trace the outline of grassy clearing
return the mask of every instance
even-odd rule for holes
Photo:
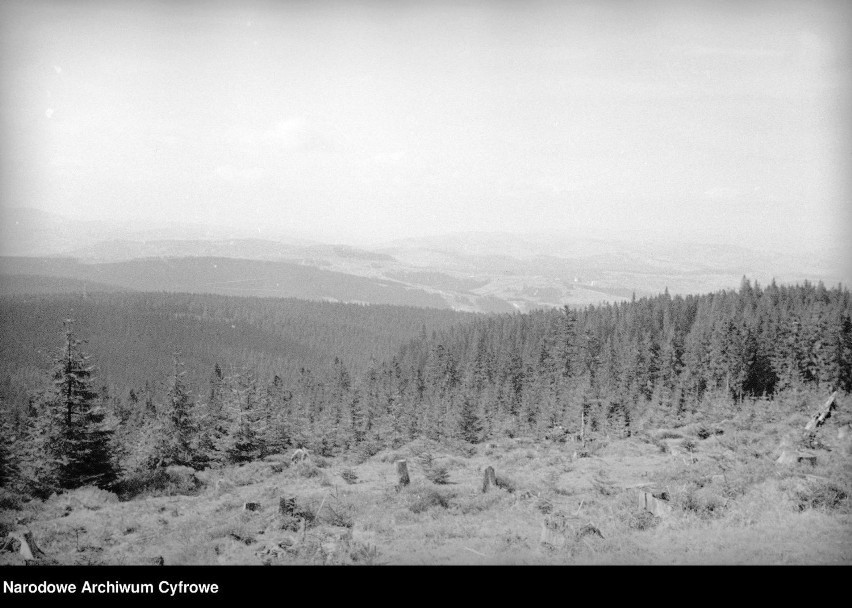
[[[61,563],[135,564],[161,555],[167,564],[847,564],[852,563],[852,456],[828,423],[823,431],[816,466],[804,463],[782,466],[775,463],[780,447],[792,443],[804,422],[795,416],[760,422],[760,433],[744,413],[742,419],[648,431],[626,439],[602,439],[589,445],[505,439],[477,446],[436,444],[421,439],[401,448],[348,458],[313,460],[290,466],[285,458],[196,474],[178,471],[140,482],[121,497],[88,487],[42,501],[26,502],[7,492],[0,494],[0,533],[26,524],[43,550]],[[669,514],[654,516],[640,503],[644,491],[668,498]],[[395,460],[407,459],[412,483],[396,492]],[[556,543],[541,544],[544,520],[559,523]],[[495,467],[498,487],[481,492],[485,467]],[[279,513],[280,498],[290,499],[287,513]],[[1,563],[16,563],[17,556],[4,552]],[[258,503],[258,510],[245,510],[246,503]]]

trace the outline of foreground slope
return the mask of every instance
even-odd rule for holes
[[[808,416],[803,410],[779,418],[747,410],[732,419],[669,429],[651,429],[629,438],[600,438],[584,448],[579,444],[509,438],[474,446],[462,443],[439,444],[420,439],[392,451],[331,459],[312,456],[305,463],[291,464],[287,455],[269,457],[266,461],[202,472],[190,483],[187,471],[174,470],[173,482],[123,502],[108,492],[87,487],[41,502],[17,503],[7,496],[0,524],[7,531],[25,524],[49,557],[68,564],[139,564],[160,557],[171,564],[852,564],[852,453],[848,439],[838,439],[838,431],[848,427],[849,413],[837,416],[820,431],[822,448],[815,451],[818,465],[774,463],[785,436],[799,432]],[[666,492],[668,512],[656,517],[641,507],[641,492]],[[395,460],[407,458],[412,484],[396,492]],[[490,465],[496,469],[499,487],[482,492],[483,470]],[[437,467],[447,469],[447,482],[436,486],[427,479]],[[279,514],[280,499],[291,499],[295,516]],[[562,521],[562,528],[543,535],[544,522]],[[18,563],[17,555],[0,554],[3,563]]]

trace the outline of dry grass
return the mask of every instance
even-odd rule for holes
[[[852,458],[844,449],[818,450],[816,467],[801,463],[784,467],[775,463],[780,442],[800,427],[801,415],[780,416],[759,426],[748,413],[719,425],[713,421],[621,439],[591,442],[589,457],[573,458],[579,445],[502,439],[472,448],[459,444],[444,446],[423,440],[365,457],[354,472],[352,460],[324,458],[322,470],[313,462],[275,469],[269,461],[201,473],[195,495],[182,494],[172,487],[164,496],[144,495],[121,503],[114,495],[83,489],[44,501],[25,502],[4,496],[0,526],[29,525],[42,549],[62,563],[135,564],[160,555],[171,564],[852,564]],[[638,500],[645,491],[669,496],[670,513],[659,518],[645,511]],[[544,517],[558,517],[565,524],[556,547],[540,544]],[[412,484],[397,493],[394,462],[402,457],[408,460]],[[426,462],[453,471],[447,483],[437,485],[428,480]],[[482,493],[482,476],[487,465],[495,468],[499,486]],[[298,513],[284,516],[277,511],[280,497],[296,499]],[[260,503],[259,511],[244,511],[246,501]],[[603,535],[581,533],[592,525]]]

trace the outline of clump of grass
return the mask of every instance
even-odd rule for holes
[[[452,501],[452,508],[463,514],[476,514],[490,509],[501,503],[505,498],[498,493],[492,492],[485,494],[479,494],[468,496],[462,496]]]
[[[659,449],[660,453],[665,454],[670,452],[669,446],[660,439],[653,438],[651,443]]]
[[[720,517],[723,513],[727,505],[727,500],[708,487],[700,488],[693,486],[687,488],[683,493],[679,493],[674,496],[674,501],[679,507],[685,511],[692,512],[703,519],[710,519]]]
[[[350,468],[347,468],[342,471],[340,475],[344,480],[348,484],[354,484],[358,482],[358,477],[354,470]]]
[[[330,464],[329,460],[325,457],[316,455],[311,457],[311,459],[314,465],[319,468],[327,468]]]
[[[666,439],[679,439],[684,438],[682,434],[674,431],[668,430],[663,430],[657,435],[657,439],[663,440]]]
[[[449,483],[449,473],[446,466],[439,465],[435,465],[426,470],[425,473],[426,478],[434,484],[443,485]]]
[[[694,440],[689,438],[685,438],[681,441],[680,446],[681,448],[690,453],[694,452],[697,445]]]
[[[803,511],[809,509],[816,509],[833,510],[838,509],[848,502],[848,493],[841,487],[833,482],[826,480],[815,480],[809,482],[803,487],[795,492],[796,505],[799,511]]]
[[[16,493],[0,487],[0,510],[11,510],[18,511],[23,508],[23,502],[21,496]]]
[[[344,504],[333,505],[326,502],[317,514],[317,520],[325,524],[338,527],[351,528],[354,526],[354,519],[353,510],[351,506]]]
[[[643,531],[656,527],[660,523],[661,519],[658,517],[647,511],[643,510],[644,511],[632,513],[628,521],[628,527],[631,529]]]
[[[362,544],[358,542],[354,542],[351,546],[349,556],[353,563],[365,565],[372,565],[376,564],[380,554],[376,545]]]
[[[517,489],[517,485],[514,480],[505,476],[501,475],[497,475],[495,480],[496,486],[510,493],[514,493]]]
[[[439,507],[445,509],[449,508],[450,502],[451,494],[445,491],[440,491],[433,487],[422,485],[424,486],[410,486],[408,493],[410,498],[410,502],[407,507],[413,513],[418,514],[434,507]]]
[[[151,497],[162,496],[189,495],[197,495],[204,486],[203,482],[195,475],[193,470],[187,467],[170,467],[166,468],[159,468],[153,471],[145,471],[126,477],[113,487],[120,500],[124,501],[141,496]]]
[[[333,485],[332,481],[330,479],[325,473],[321,473],[319,482],[321,486],[326,487],[332,487]]]
[[[304,460],[296,465],[293,469],[297,476],[305,478],[311,478],[320,476],[321,472],[314,462],[308,460]]]

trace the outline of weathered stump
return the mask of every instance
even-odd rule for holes
[[[651,493],[643,491],[638,493],[637,499],[639,506],[657,517],[663,518],[671,514],[672,508],[668,503],[668,494],[664,492],[656,493]]]
[[[496,474],[494,468],[491,466],[489,466],[485,469],[483,481],[482,492],[485,493],[488,491],[490,485],[496,486]]]
[[[9,538],[15,539],[19,544],[18,551],[23,559],[29,561],[35,561],[46,558],[46,554],[38,547],[34,539],[32,532],[28,530],[20,530],[9,533]]]
[[[397,491],[410,484],[410,480],[407,466],[407,462],[405,459],[396,461],[396,470],[398,478]]]

